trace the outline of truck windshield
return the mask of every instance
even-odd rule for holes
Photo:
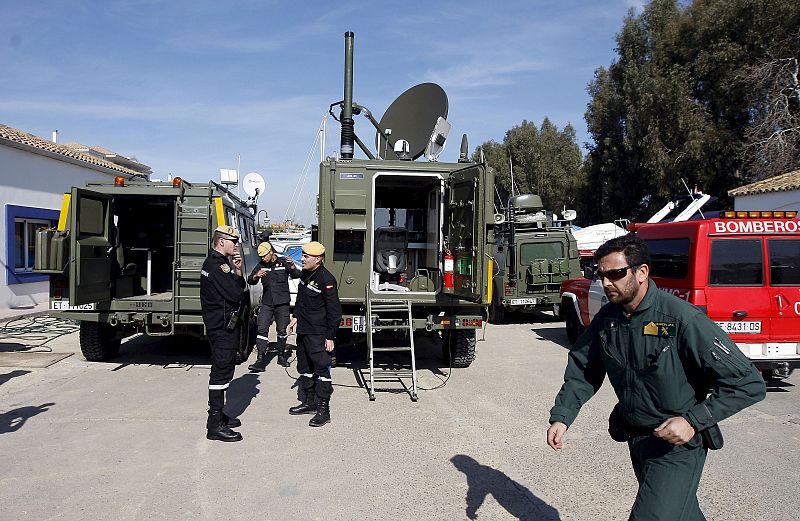
[[[758,286],[764,284],[762,241],[758,239],[724,239],[711,241],[709,284],[721,286]]]
[[[549,241],[545,242],[522,243],[520,250],[520,262],[523,266],[529,264],[533,261],[541,259],[546,259],[551,260],[564,257],[564,246],[562,242],[558,241]]]
[[[677,279],[682,279],[686,278],[688,271],[690,242],[688,238],[680,238],[678,239],[658,239],[645,241],[650,252],[651,260],[652,276]]]
[[[795,286],[800,285],[800,240],[796,239],[768,239],[767,243],[770,263],[770,284],[774,286]]]

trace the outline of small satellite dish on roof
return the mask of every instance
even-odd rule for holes
[[[443,150],[448,135],[451,128],[451,126],[445,118],[439,117],[429,139],[428,145],[425,150],[425,156],[430,161],[437,161],[439,156]]]
[[[254,198],[264,193],[265,187],[265,182],[262,176],[256,172],[251,172],[245,176],[242,183],[244,191],[249,197]]]
[[[384,136],[380,132],[376,133],[376,146],[379,157],[386,159],[388,154],[394,154],[394,143],[398,140],[406,140],[409,144],[409,153],[412,159],[418,159],[425,151],[431,138],[431,132],[436,126],[439,118],[446,119],[448,112],[448,101],[446,93],[439,85],[432,83],[423,83],[406,90],[389,106],[378,124],[381,129],[391,129],[391,134]]]

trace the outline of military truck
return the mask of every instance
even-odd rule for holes
[[[190,335],[200,337],[205,335],[200,306],[200,269],[210,247],[212,231],[219,225],[231,225],[240,230],[244,271],[250,270],[258,261],[254,202],[240,199],[225,186],[215,183],[190,183],[177,177],[170,182],[129,180],[119,175],[113,183],[90,183],[83,187],[74,187],[64,197],[56,230],[39,230],[36,243],[37,272],[50,274],[50,308],[53,315],[80,322],[80,348],[88,361],[101,361],[117,356],[122,338],[138,332],[153,336]],[[247,327],[242,329],[242,343],[252,349],[254,317],[261,291],[260,284],[251,287],[245,300]]]
[[[486,164],[469,162],[466,139],[462,139],[461,158],[457,163],[437,162],[437,156],[446,139],[446,97],[439,86],[429,83],[411,87],[391,105],[379,123],[368,110],[352,101],[352,55],[353,33],[345,33],[345,99],[330,106],[342,109],[339,115],[330,112],[341,124],[340,157],[324,160],[320,165],[317,239],[327,247],[325,265],[338,280],[343,312],[340,337],[372,335],[367,323],[367,309],[376,309],[373,302],[388,301],[410,304],[411,330],[443,335],[443,344],[450,347],[453,367],[468,367],[475,358],[475,331],[482,326],[491,291],[493,219],[494,176]],[[376,128],[376,153],[369,149],[355,134],[353,115],[364,114]],[[359,146],[368,159],[353,158],[354,144]],[[378,313],[370,311],[370,325],[379,321]],[[425,149],[428,162],[415,161]]]
[[[507,311],[550,311],[560,300],[560,289],[561,281],[580,275],[579,252],[569,224],[575,217],[575,211],[566,210],[560,220],[552,213],[544,210],[540,196],[533,194],[523,194],[510,197],[504,214],[498,214],[496,221],[494,252],[498,270],[493,277],[493,297],[489,310],[489,320],[493,323],[503,322]]]

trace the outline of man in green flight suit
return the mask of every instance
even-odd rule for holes
[[[627,441],[633,468],[640,485],[629,520],[695,521],[705,519],[698,504],[697,490],[708,450],[722,447],[722,438],[718,422],[763,399],[766,393],[765,385],[756,369],[724,332],[698,308],[683,300],[659,290],[650,278],[650,255],[644,242],[632,236],[622,236],[606,242],[595,252],[598,265],[596,276],[601,282],[609,302],[596,315],[569,355],[563,383],[550,414],[547,444],[556,451],[562,449],[564,435],[584,404],[597,392],[607,374],[619,400],[609,419],[609,432],[615,441]]]

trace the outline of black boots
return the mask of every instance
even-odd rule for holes
[[[277,358],[278,364],[284,367],[290,367],[291,350],[285,349],[280,350]]]
[[[247,367],[249,371],[256,372],[264,372],[266,368],[268,362],[267,355],[267,349],[259,347],[258,350],[258,356],[256,362]]]
[[[243,439],[241,434],[232,430],[224,423],[224,414],[220,411],[209,411],[209,415],[207,423],[207,439],[228,442],[235,442],[240,441]]]
[[[312,414],[317,413],[316,396],[314,388],[313,387],[309,389],[304,389],[305,394],[303,402],[301,404],[294,406],[289,409],[289,414],[293,415]]]
[[[329,405],[330,399],[329,397],[325,398],[320,397],[318,400],[317,410],[316,414],[309,422],[309,426],[314,427],[319,427],[323,426],[331,421]]]

